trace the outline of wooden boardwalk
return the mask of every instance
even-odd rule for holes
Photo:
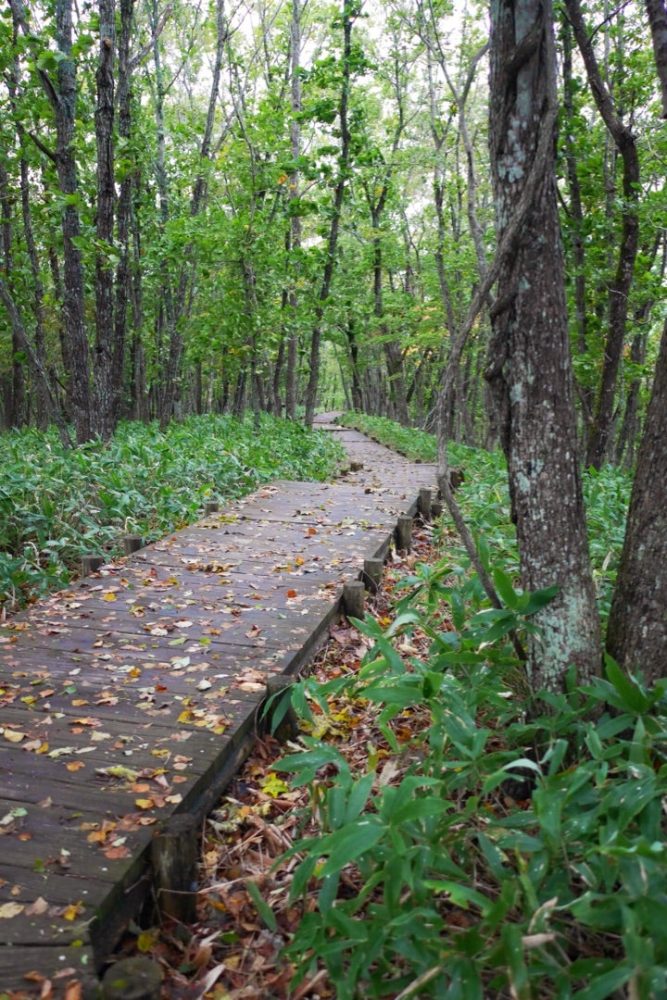
[[[233,504],[46,599],[0,627],[0,990],[20,989],[39,996],[41,976],[52,980],[56,996],[74,979],[90,987],[128,920],[138,912],[149,886],[148,853],[157,825],[171,814],[185,811],[203,819],[251,747],[268,675],[295,673],[308,662],[338,615],[343,581],[358,578],[365,559],[386,555],[398,514],[413,511],[419,488],[434,485],[434,467],[414,464],[361,435],[320,421],[322,427],[338,435],[353,462],[364,466],[331,484],[276,482]]]

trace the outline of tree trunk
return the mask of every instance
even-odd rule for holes
[[[496,403],[501,442],[508,459],[510,492],[519,548],[522,586],[530,592],[556,584],[559,593],[533,619],[540,631],[528,639],[528,671],[533,690],[560,690],[569,667],[574,664],[582,681],[600,669],[599,625],[589,558],[577,446],[562,253],[556,198],[553,139],[557,108],[552,5],[535,0],[494,0],[491,6],[490,152],[499,242],[517,210],[529,171],[537,180],[532,201],[522,227],[515,253],[505,255],[498,278],[499,295],[492,311],[492,338],[487,375]]]
[[[183,322],[189,312],[190,292],[195,272],[194,247],[191,243],[183,249],[184,262],[180,269],[176,298],[169,316],[169,343],[160,408],[160,420],[163,428],[171,418],[178,392],[178,386],[184,349]],[[228,32],[224,9],[224,0],[216,0],[216,50],[207,110],[207,116],[199,151],[200,167],[193,185],[190,203],[190,214],[193,219],[199,214],[205,201],[208,187],[206,166],[211,157],[211,149],[220,82],[224,46],[228,36]],[[163,181],[166,191],[166,175]]]
[[[667,119],[667,7],[664,0],[645,0],[647,12],[651,30],[655,61],[661,88],[661,94],[663,117]]]
[[[53,91],[57,135],[56,162],[60,191],[63,196],[62,223],[63,241],[63,334],[68,344],[70,395],[77,442],[83,443],[92,437],[89,373],[89,351],[85,320],[83,263],[77,245],[81,232],[78,204],[79,193],[74,146],[74,132],[77,94],[76,67],[71,54],[73,29],[72,20],[72,0],[56,0],[56,44],[63,58],[58,63],[58,92]]]
[[[312,427],[316,405],[319,380],[321,335],[325,308],[330,291],[335,269],[339,229],[350,158],[350,135],[348,121],[348,111],[350,87],[352,44],[351,40],[354,15],[354,7],[353,0],[343,0],[342,12],[343,32],[342,74],[339,108],[339,129],[341,140],[341,150],[339,159],[338,178],[335,189],[331,220],[327,242],[325,266],[315,310],[315,321],[311,336],[310,369],[305,402],[305,426]]]
[[[362,389],[359,372],[359,351],[354,324],[354,319],[348,315],[345,331],[348,344],[352,382],[351,388],[352,406],[354,410],[363,411],[363,400]]]
[[[299,69],[301,49],[301,0],[292,0],[292,17],[290,29],[290,93],[291,107],[290,130],[290,147],[292,159],[294,165],[289,178],[289,202],[291,210],[290,226],[287,238],[288,259],[290,274],[288,301],[290,312],[289,331],[287,349],[287,365],[285,395],[286,418],[296,420],[296,413],[298,382],[298,324],[297,319],[298,299],[296,285],[300,270],[300,256],[302,233],[301,217],[295,209],[300,195],[299,184],[300,176],[297,164],[301,150],[300,114],[302,109],[301,80]]]
[[[20,357],[22,346],[15,326],[12,325],[11,348],[12,356],[10,389],[5,410],[5,420],[8,427],[21,427],[26,421],[26,397],[24,372]],[[2,267],[8,281],[12,272],[12,197],[9,179],[4,163],[0,160],[0,243],[2,255]]]
[[[612,435],[614,400],[625,336],[629,297],[632,284],[639,237],[638,203],[640,172],[636,141],[632,131],[623,124],[614,105],[611,95],[602,78],[578,0],[566,0],[567,12],[585,65],[590,86],[597,107],[623,161],[623,196],[622,231],[615,276],[609,291],[608,333],[605,348],[602,377],[588,450],[587,463],[599,469],[607,458]]]
[[[608,626],[607,649],[620,665],[630,670],[642,670],[648,681],[652,682],[667,675],[667,509],[664,500],[667,490],[667,322],[665,322],[652,392],[633,485],[625,537]]]
[[[114,310],[114,332],[112,370],[112,390],[113,394],[112,417],[115,425],[120,417],[122,410],[128,310],[131,278],[130,271],[130,225],[132,213],[132,197],[135,172],[127,168],[121,180],[116,214],[117,218],[117,240],[120,257],[115,276],[116,288]],[[130,45],[135,0],[120,0],[120,30],[118,48],[118,138],[127,143],[130,139],[132,127]]]
[[[96,78],[97,88],[97,105],[95,115],[95,127],[97,151],[97,221],[96,230],[97,244],[95,294],[96,306],[96,334],[94,363],[96,404],[93,425],[102,440],[109,440],[115,427],[114,410],[115,395],[113,381],[114,333],[113,269],[108,259],[109,250],[113,247],[115,187],[114,166],[114,114],[115,0],[99,0],[98,8],[100,36],[99,58]]]

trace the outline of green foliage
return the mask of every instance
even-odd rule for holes
[[[667,988],[667,855],[664,844],[661,801],[667,792],[667,681],[649,690],[609,659],[605,678],[585,689],[535,700],[527,718],[517,665],[506,637],[507,627],[530,628],[529,614],[550,595],[519,595],[496,567],[507,601],[504,624],[479,595],[479,584],[463,567],[422,568],[404,584],[408,592],[391,627],[383,629],[369,617],[357,627],[374,642],[358,673],[320,685],[309,679],[294,694],[297,709],[314,696],[322,708],[331,693],[374,703],[390,757],[376,774],[378,749],[369,745],[369,758],[355,766],[336,750],[306,738],[306,751],[287,756],[277,768],[310,785],[320,829],[287,852],[299,859],[291,885],[292,900],[317,890],[317,909],[306,914],[286,952],[297,963],[299,981],[320,962],[326,966],[339,1000],[397,995],[445,998],[519,997],[606,998],[626,987],[635,998],[662,996]],[[426,656],[399,654],[417,628],[432,640]],[[445,631],[442,616],[445,599],[453,611]]]
[[[477,539],[482,560],[490,569],[490,562],[512,576],[518,573],[518,558],[514,528],[511,522],[506,467],[502,454],[449,443],[449,464],[462,467],[466,478],[457,493],[457,499]],[[592,469],[586,470],[583,479],[592,566],[597,588],[601,617],[604,625],[608,615],[624,533],[631,486],[631,477],[626,471],[606,465],[599,471]],[[341,422],[367,433],[376,440],[417,460],[433,462],[437,460],[437,446],[435,436],[413,428],[406,428],[390,420],[357,413],[348,413],[341,418]],[[464,552],[460,550],[459,555],[463,565],[467,565]],[[448,538],[447,543],[451,548],[452,540]]]
[[[95,441],[73,451],[64,451],[55,434],[26,430],[0,436],[0,600],[19,604],[69,580],[82,553],[93,551],[117,552],[121,532],[137,533],[151,540],[197,519],[205,499],[227,500],[241,495],[274,478],[326,479],[342,455],[330,435],[307,432],[299,425],[263,415],[258,433],[250,419],[241,422],[226,416],[192,417],[161,432],[156,424],[125,423],[107,446]]]

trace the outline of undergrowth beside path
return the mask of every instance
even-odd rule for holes
[[[449,449],[450,466],[462,469],[465,478],[457,493],[458,502],[478,542],[481,557],[487,568],[496,567],[513,576],[519,568],[514,526],[511,522],[506,463],[500,450],[489,451],[450,442]],[[627,472],[612,466],[605,466],[599,471],[586,469],[583,478],[592,566],[597,588],[602,623],[606,622],[623,539],[631,486],[631,477]],[[349,411],[340,418],[341,423],[367,434],[380,443],[398,451],[415,461],[437,462],[437,442],[434,435],[416,428],[405,427],[392,420]],[[463,550],[456,550],[463,564],[467,564]]]
[[[203,416],[172,423],[164,433],[156,424],[127,423],[121,426],[110,443],[92,442],[72,450],[64,450],[55,432],[44,433],[31,429],[0,434],[0,602],[11,608],[29,602],[49,590],[66,585],[77,570],[80,557],[87,552],[106,552],[110,558],[120,553],[120,535],[134,532],[151,541],[199,518],[204,501],[233,499],[274,478],[324,480],[332,475],[343,453],[331,435],[306,431],[300,425],[263,415],[257,431],[251,417],[240,421],[228,416]]]

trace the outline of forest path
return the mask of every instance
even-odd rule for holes
[[[276,481],[117,563],[109,564],[0,626],[0,833],[4,849],[0,863],[0,989],[41,992],[40,976],[53,980],[56,995],[64,994],[68,982],[78,979],[90,985],[129,918],[136,914],[148,890],[150,842],[160,822],[185,811],[202,820],[251,748],[268,675],[297,673],[313,655],[339,614],[343,582],[359,578],[366,558],[385,558],[399,514],[414,512],[419,488],[435,485],[434,466],[415,464],[362,435],[334,424],[335,413],[317,418],[317,426],[339,437],[355,470],[330,483]]]

